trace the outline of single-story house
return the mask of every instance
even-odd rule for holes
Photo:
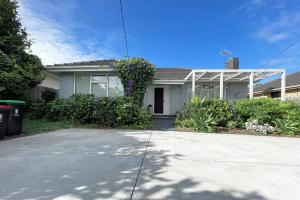
[[[281,96],[281,83],[280,78],[273,80],[264,84],[256,86],[254,89],[254,97],[264,97],[277,98]],[[286,97],[300,97],[300,71],[293,73],[286,76]]]
[[[194,69],[177,67],[167,68],[157,68],[153,85],[148,88],[144,100],[144,107],[151,105],[153,114],[162,115],[175,115],[177,111],[181,110],[184,104],[191,97],[197,95],[201,97],[227,99],[234,100],[253,97],[253,83],[275,74],[281,73],[283,78],[282,84],[284,84],[285,71],[281,69],[240,69],[235,66],[234,68],[218,69]],[[99,97],[106,96],[110,96],[114,97],[123,95],[123,87],[114,67],[117,60],[100,60],[96,61],[80,62],[58,64],[46,66],[47,71],[56,74],[59,78],[59,97],[64,98],[76,93],[89,94],[93,94]]]

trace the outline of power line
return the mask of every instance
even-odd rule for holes
[[[274,56],[262,65],[258,68],[261,68],[268,64],[275,59],[279,57],[290,48],[296,44],[296,43],[300,41],[300,36],[299,38],[295,40],[295,41],[291,43],[278,54]]]
[[[124,35],[125,41],[126,53],[127,59],[129,59],[128,46],[127,36],[126,31],[125,24],[124,15],[123,11],[122,0],[119,0],[120,4],[121,15],[122,19],[122,23]]]

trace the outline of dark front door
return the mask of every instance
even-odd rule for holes
[[[163,114],[163,108],[164,98],[163,100],[164,92],[164,88],[155,88],[154,97],[155,95],[154,100],[154,113],[161,114]]]

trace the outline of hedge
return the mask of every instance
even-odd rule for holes
[[[39,117],[44,116],[48,119],[54,121],[59,121],[63,120],[70,121],[81,124],[95,124],[100,127],[109,127],[113,128],[118,127],[137,128],[141,129],[152,128],[152,119],[150,114],[148,110],[141,108],[136,104],[134,102],[132,98],[128,97],[114,97],[116,98],[108,97],[97,98],[93,95],[89,95],[77,94],[67,98],[59,98],[47,103],[40,101],[36,101],[42,104],[33,103],[34,106],[29,106],[27,110],[27,116],[30,118],[36,118],[37,111],[39,113]],[[42,109],[30,109],[37,107],[44,108]]]

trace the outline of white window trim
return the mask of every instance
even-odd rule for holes
[[[109,90],[109,83],[108,74],[91,74],[90,77],[90,94],[92,94],[92,85],[93,83],[97,83],[106,84],[106,97],[107,97],[110,95],[108,94]],[[106,82],[100,81],[93,81],[93,76],[105,76],[106,80]]]
[[[76,75],[77,74],[73,73],[73,94],[76,94]]]
[[[91,74],[89,75],[90,79],[89,84],[89,94],[92,94],[92,85],[93,83],[97,83],[106,84],[106,97],[109,97],[109,87],[110,85],[109,80],[109,76],[115,76],[119,77],[115,74],[109,73],[94,73],[96,74]],[[106,80],[106,82],[102,81],[93,81],[93,76],[105,76]],[[73,94],[76,94],[76,75],[74,72],[73,77]]]

